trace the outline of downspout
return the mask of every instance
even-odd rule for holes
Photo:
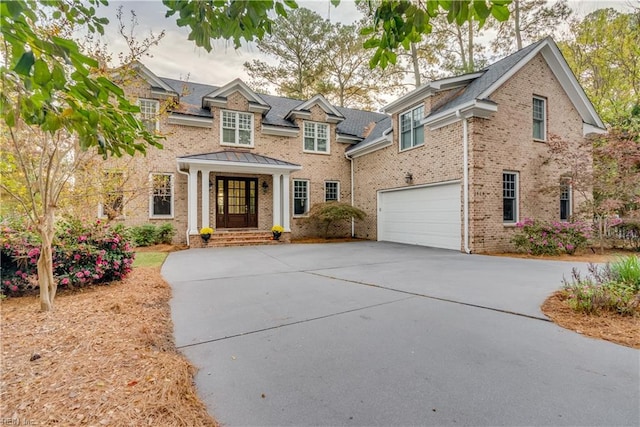
[[[189,233],[190,229],[190,225],[191,224],[187,223],[187,228],[185,234],[186,232],[186,238],[187,246],[190,246],[190,237]],[[180,169],[179,165],[177,165],[177,172],[186,176],[187,176],[187,180],[189,180],[189,172],[185,172]],[[188,207],[188,202],[187,205]]]
[[[347,158],[350,162],[350,186],[351,204],[352,208],[354,205],[354,173],[353,158],[349,157],[349,156],[345,151],[345,158]],[[355,237],[355,220],[352,216],[351,221],[351,238]]]
[[[457,118],[462,118],[463,126],[463,213],[464,245],[464,250],[467,254],[471,254],[471,250],[469,246],[469,184],[468,167],[469,169],[468,160],[468,121],[466,117],[462,117],[459,109],[456,113]]]

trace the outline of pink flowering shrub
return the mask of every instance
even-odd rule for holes
[[[135,255],[128,241],[119,234],[98,221],[89,225],[74,221],[61,221],[57,224],[53,247],[53,259],[54,277],[60,287],[79,287],[94,284],[107,283],[124,278],[131,270]],[[0,294],[8,296],[19,295],[37,288],[37,263],[40,253],[40,243],[36,234],[30,230],[17,226],[12,227],[3,225],[0,228],[0,243],[1,267]]]
[[[591,236],[592,226],[583,222],[556,222],[550,223],[526,218],[516,224],[519,230],[512,240],[517,249],[535,255],[558,255],[562,253],[573,254],[579,249],[585,247]]]

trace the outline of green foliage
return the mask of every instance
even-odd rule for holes
[[[594,264],[589,264],[589,273],[585,278],[574,268],[572,272],[572,276],[570,281],[563,279],[563,294],[571,308],[576,311],[588,314],[597,314],[602,311],[607,311],[625,315],[635,315],[640,314],[640,296],[637,284],[640,277],[639,262],[635,255],[627,258],[621,259],[612,264],[608,263],[600,267]]]
[[[631,255],[633,256],[621,257],[611,264],[611,270],[614,276],[621,282],[632,287],[635,292],[640,292],[640,257]]]
[[[288,9],[297,9],[297,3],[293,0],[230,1],[170,0],[163,0],[163,4],[167,7],[166,17],[178,15],[176,22],[179,27],[189,27],[191,31],[188,38],[209,52],[212,50],[211,39],[218,39],[233,40],[236,48],[240,47],[243,40],[248,42],[262,39],[266,34],[271,33],[273,21],[270,15],[274,9],[276,16],[287,16]]]
[[[589,98],[604,121],[610,124],[615,124],[620,116],[624,116],[640,98],[640,28],[640,9],[636,9],[629,13],[623,13],[611,8],[603,8],[595,11],[573,24],[566,40],[562,41],[559,46],[570,67],[577,77]]]
[[[79,287],[95,284],[109,283],[124,278],[130,271],[135,256],[128,241],[112,229],[98,222],[89,225],[76,220],[64,220],[57,223],[53,251],[53,277],[62,287]],[[0,241],[1,269],[0,294],[11,296],[19,295],[38,288],[37,271],[37,263],[41,253],[39,237],[29,228],[19,227],[5,223],[0,230]]]
[[[126,233],[131,239],[134,246],[139,247],[149,246],[163,243],[170,244],[175,233],[175,229],[171,223],[166,223],[159,226],[152,224],[145,224],[128,228]]]
[[[376,50],[369,63],[371,68],[378,66],[384,69],[390,64],[396,64],[397,55],[394,51],[401,47],[407,50],[411,49],[409,44],[419,42],[423,34],[429,34],[432,30],[431,19],[444,11],[449,24],[461,25],[467,21],[478,21],[481,27],[486,20],[492,17],[500,21],[508,20],[510,0],[462,0],[456,1],[428,0],[421,2],[415,2],[407,0],[383,0],[375,12],[372,25],[362,30],[362,34],[372,35],[366,43],[365,47]]]
[[[135,117],[140,108],[128,100],[121,89],[98,70],[99,65],[97,61],[81,52],[76,42],[57,36],[54,28],[44,28],[42,22],[47,15],[64,19],[72,26],[82,25],[91,33],[96,32],[103,34],[107,19],[97,17],[95,8],[105,1],[91,0],[87,2],[60,2],[15,0],[0,3],[0,30],[7,49],[5,53],[7,61],[0,67],[3,89],[0,99],[0,113],[6,125],[13,129],[21,121],[51,134],[64,130],[78,138],[81,149],[95,148],[103,156],[129,154],[133,155],[136,151],[145,152],[147,146],[161,147],[158,136],[148,131]]]
[[[591,235],[591,226],[585,223],[579,222],[558,222],[548,223],[525,218],[523,221],[516,224],[519,230],[517,234],[513,237],[512,241],[518,249],[534,255],[558,255],[561,253],[574,254],[576,250],[585,247]]]
[[[358,208],[345,203],[333,201],[329,202],[319,203],[312,206],[309,212],[308,220],[324,226],[324,234],[326,238],[328,236],[331,225],[342,222],[348,221],[352,219],[361,220],[366,217],[366,213]]]

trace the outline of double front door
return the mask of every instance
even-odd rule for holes
[[[257,227],[258,223],[257,213],[258,211],[258,180],[254,178],[218,177],[216,185],[216,228],[240,228]]]

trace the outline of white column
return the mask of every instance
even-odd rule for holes
[[[209,208],[210,200],[209,177],[209,171],[203,170],[201,174],[201,200],[202,198],[201,207],[202,210],[201,213],[202,222],[201,227],[209,227],[209,221],[210,213]]]
[[[285,173],[282,177],[283,181],[282,186],[282,207],[283,227],[285,232],[290,232],[290,221],[291,217],[290,208],[290,175]]]
[[[189,234],[198,234],[197,213],[197,180],[198,170],[196,169],[190,168],[189,172],[188,185],[188,216]]]
[[[281,195],[280,178],[281,174],[272,174],[273,198],[273,225],[283,225],[281,221],[282,217],[281,202]]]

